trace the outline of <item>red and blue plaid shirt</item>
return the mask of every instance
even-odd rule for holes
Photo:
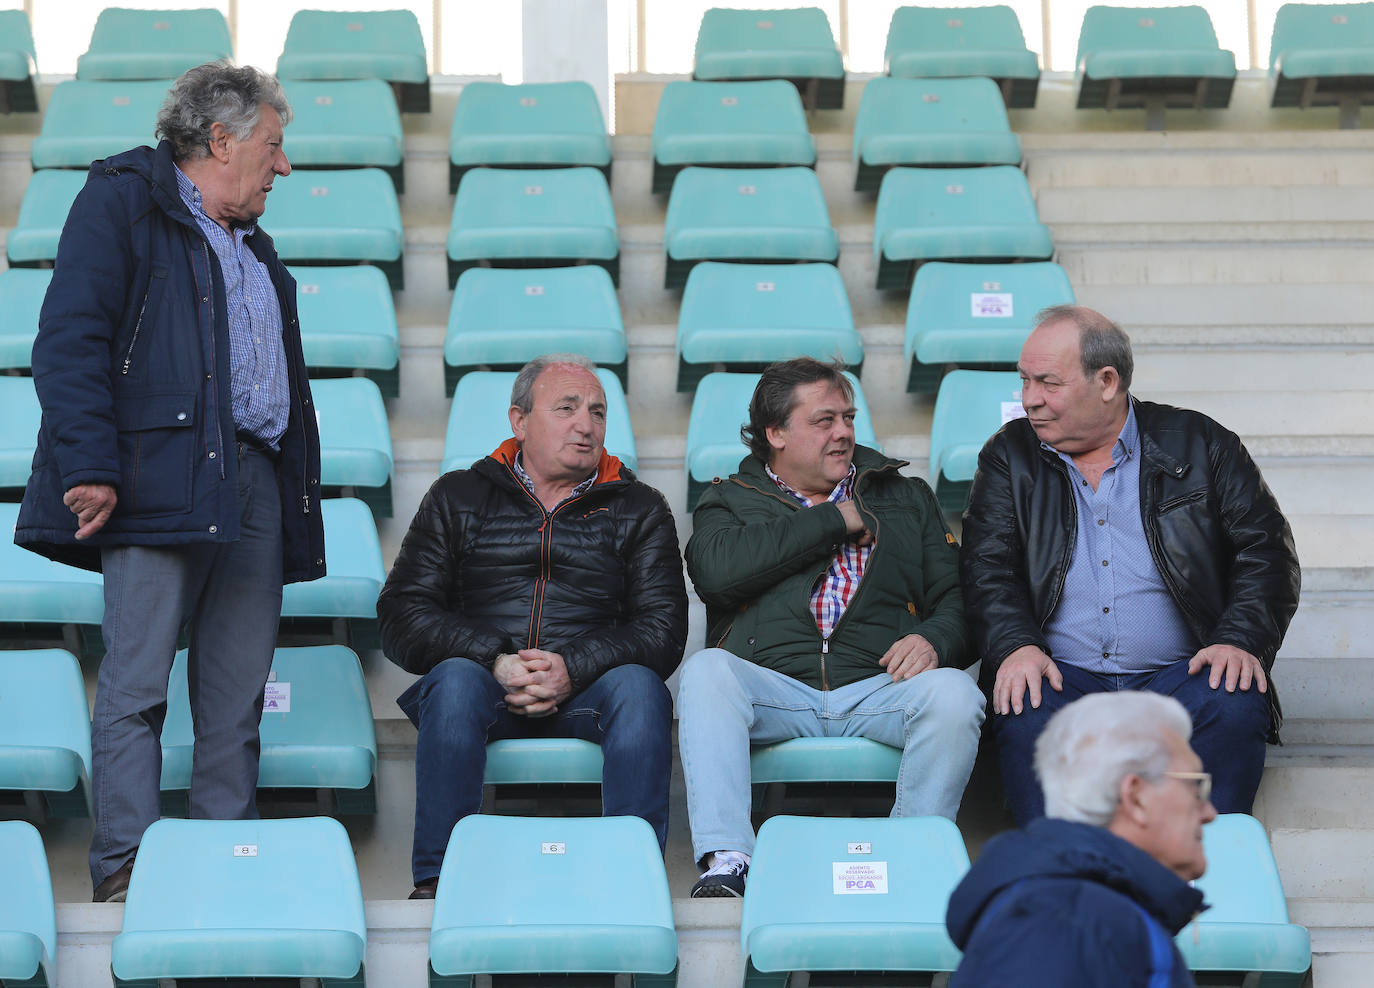
[[[852,600],[857,590],[873,545],[860,546],[855,542],[847,540],[841,543],[838,551],[824,574],[818,579],[813,587],[810,600],[811,608],[822,637],[827,639]],[[851,500],[856,470],[852,463],[849,473],[834,489],[825,500],[836,503]],[[765,467],[769,476],[781,490],[806,508],[814,503],[789,486],[770,469]]]

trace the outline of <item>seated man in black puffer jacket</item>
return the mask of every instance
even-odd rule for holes
[[[412,898],[432,898],[452,826],[480,807],[487,741],[513,737],[574,737],[597,742],[603,748],[603,811],[608,815],[637,815],[652,825],[662,848],[666,840],[673,704],[664,682],[682,659],[687,627],[685,587],[675,525],[664,497],[603,450],[607,404],[592,364],[581,356],[563,354],[538,357],[523,368],[514,384],[509,414],[514,437],[470,468],[444,474],[425,495],[378,601],[384,650],[391,661],[422,677],[397,702],[418,728]]]

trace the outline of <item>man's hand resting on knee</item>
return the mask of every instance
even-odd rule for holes
[[[1039,708],[1042,696],[1042,678],[1056,691],[1062,690],[1063,680],[1062,675],[1053,661],[1043,650],[1034,645],[1025,645],[1011,652],[1002,662],[997,672],[992,695],[994,712],[1002,716],[1012,712],[1019,714],[1023,712],[1023,702],[1028,692],[1031,708]]]
[[[1226,692],[1235,692],[1238,686],[1241,691],[1248,691],[1253,680],[1260,693],[1267,693],[1267,683],[1262,664],[1255,656],[1235,646],[1220,644],[1214,644],[1201,649],[1189,662],[1188,672],[1191,676],[1198,673],[1206,666],[1210,666],[1209,686],[1216,690],[1222,683],[1224,677]]]
[[[938,656],[932,645],[923,637],[917,634],[910,634],[896,641],[879,660],[879,664],[887,670],[895,683],[912,678],[920,673],[938,667]]]
[[[493,675],[506,690],[505,703],[512,713],[533,718],[547,716],[557,712],[558,706],[572,694],[571,683],[561,654],[539,649],[524,649],[515,654],[500,655],[493,667]]]

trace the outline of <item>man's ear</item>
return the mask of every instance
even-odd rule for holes
[[[1109,365],[1096,372],[1102,388],[1102,399],[1104,403],[1108,403],[1115,399],[1120,392],[1121,379],[1117,369]]]
[[[1119,784],[1118,816],[1124,818],[1139,827],[1144,827],[1149,817],[1144,802],[1145,789],[1151,784],[1138,774],[1131,773],[1124,776]]]
[[[229,133],[221,122],[213,122],[210,131],[209,150],[212,157],[221,162],[227,162],[229,155]]]
[[[786,434],[786,428],[771,426],[765,429],[765,436],[770,446],[775,450],[780,451],[785,448],[786,442],[785,438]]]
[[[512,405],[508,410],[508,416],[514,437],[520,442],[523,443],[525,439],[525,414],[518,406]]]

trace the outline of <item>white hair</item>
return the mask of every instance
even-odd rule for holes
[[[537,356],[524,365],[518,373],[512,387],[511,404],[525,414],[529,414],[533,407],[533,388],[536,380],[543,371],[554,366],[576,366],[596,375],[597,366],[591,360],[583,355],[574,353],[554,353]]]
[[[1158,779],[1167,769],[1169,754],[1166,733],[1173,733],[1186,743],[1192,732],[1191,717],[1176,699],[1148,692],[1123,691],[1093,694],[1076,700],[1052,716],[1036,742],[1034,765],[1044,793],[1046,816],[1105,827],[1116,813],[1121,780],[1132,773],[1147,779]]]

